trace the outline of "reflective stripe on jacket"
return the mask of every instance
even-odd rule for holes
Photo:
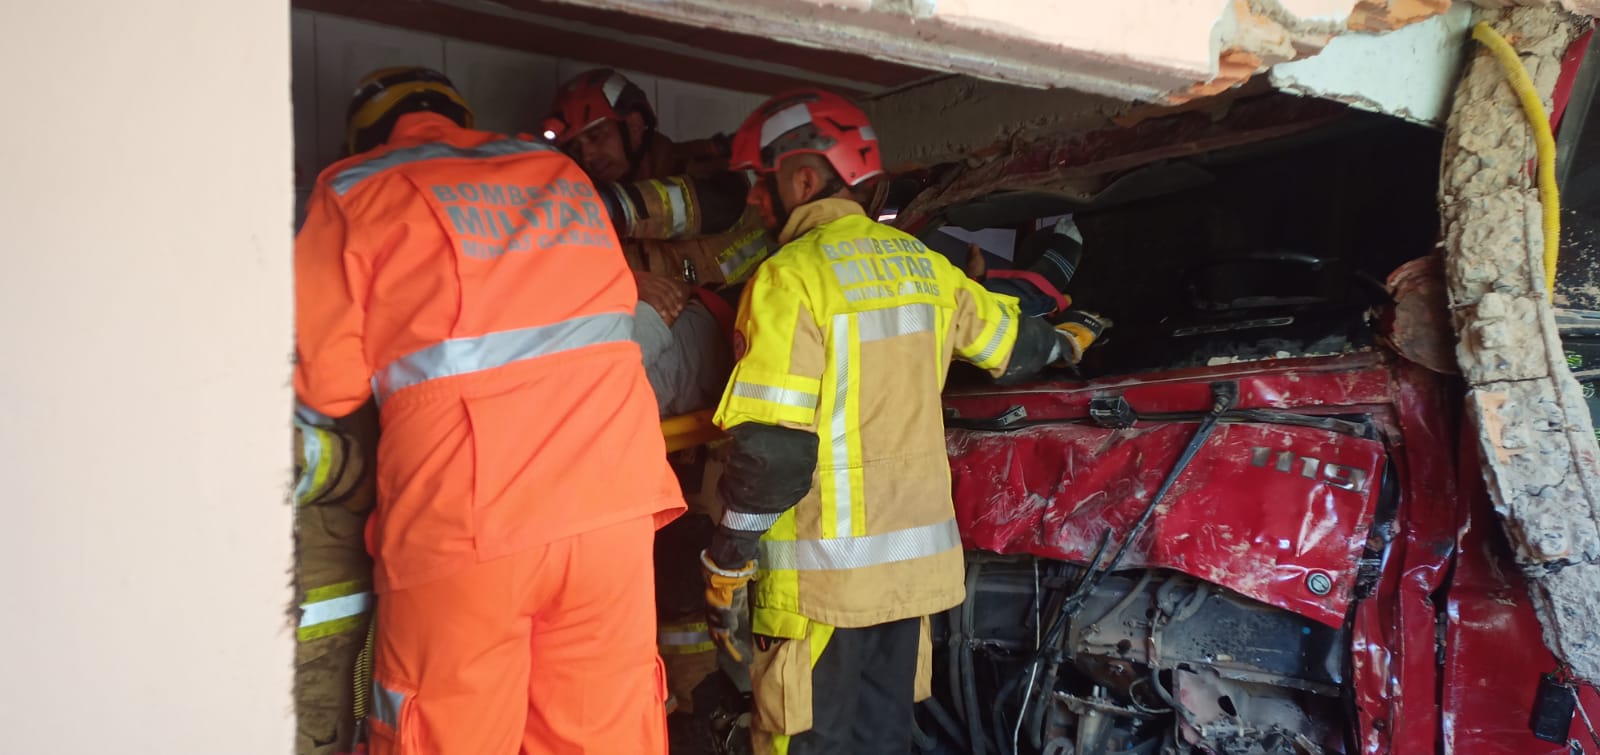
[[[714,651],[716,646],[711,637],[707,624],[702,621],[665,624],[658,625],[658,652],[662,655],[688,655]]]
[[[299,411],[293,422],[298,477],[296,487],[296,581],[300,594],[300,616],[296,638],[303,643],[365,628],[365,617],[372,607],[371,567],[362,538],[362,525],[375,493],[367,463],[368,455],[354,428],[370,429],[371,414],[361,414],[345,428],[311,411]]]
[[[587,178],[566,156],[546,145],[463,129],[435,113],[413,113],[400,118],[387,146],[333,165],[318,180],[296,248],[297,365],[294,385],[303,404],[330,416],[347,415],[375,394],[382,403],[378,507],[369,535],[379,592],[419,583],[478,562],[649,514],[668,519],[683,507],[665,456],[653,400],[630,329],[637,294],[609,221]]]
[[[678,278],[682,277],[685,261],[692,263],[699,285],[743,282],[776,247],[762,224],[759,212],[749,207],[734,227],[724,232],[701,236],[691,230],[698,227],[695,195],[683,181],[662,180],[654,183],[655,193],[642,196],[649,213],[670,229],[680,229],[675,240],[627,240],[624,247],[630,269]],[[684,175],[700,177],[727,170],[727,161],[724,156],[710,157],[716,152],[709,141],[701,141],[676,144],[655,133],[640,167],[638,179],[666,179]]]
[[[819,456],[812,489],[797,505],[776,519],[729,512],[723,526],[752,529],[771,526],[761,543],[754,629],[758,633],[798,639],[810,620],[841,627],[860,627],[942,611],[960,602],[964,594],[962,558],[951,496],[940,397],[949,362],[958,357],[998,375],[1004,370],[1016,339],[1019,314],[1015,299],[992,294],[909,235],[868,219],[856,203],[833,198],[798,207],[784,233],[785,246],[757,270],[744,295],[736,321],[744,348],[715,419],[722,428],[753,422],[810,430],[819,436]]]
[[[297,476],[294,498],[298,505],[316,505],[345,502],[360,491],[370,496],[370,489],[361,490],[367,474],[366,459],[361,448],[353,436],[329,426],[314,425],[297,418],[293,422]],[[355,511],[364,511],[369,500],[350,506]]]

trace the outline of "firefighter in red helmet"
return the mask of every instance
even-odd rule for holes
[[[731,438],[719,491],[724,513],[702,559],[710,632],[731,663],[749,663],[754,699],[753,740],[758,755],[909,753],[914,700],[928,697],[931,660],[926,616],[958,605],[964,597],[964,564],[950,488],[940,395],[951,358],[968,361],[1002,379],[1026,379],[1051,362],[1075,362],[1099,332],[1077,322],[1054,329],[1043,319],[1022,316],[1015,298],[991,293],[911,235],[872,220],[862,209],[868,188],[883,171],[877,136],[863,112],[839,95],[806,89],[775,97],[752,114],[733,139],[732,167],[758,173],[749,198],[783,246],[754,273],[735,318],[737,363],[714,420]]]
[[[563,85],[556,95],[543,135],[570,154],[596,183],[654,180],[655,186],[641,201],[651,203],[664,195],[659,207],[648,208],[655,215],[677,215],[674,225],[715,227],[715,233],[681,233],[670,239],[628,239],[624,251],[639,280],[641,299],[655,307],[669,324],[690,300],[693,284],[713,286],[743,282],[770,251],[756,215],[747,212],[734,223],[706,223],[699,215],[722,204],[730,193],[742,213],[745,185],[718,182],[716,197],[707,196],[706,183],[691,186],[691,180],[727,176],[728,139],[720,137],[676,144],[657,130],[658,121],[643,88],[609,68],[584,72]]]

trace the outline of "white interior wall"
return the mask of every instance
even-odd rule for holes
[[[548,105],[560,83],[596,64],[565,60],[297,9],[292,15],[293,79],[296,166],[303,189],[313,182],[318,171],[342,156],[346,106],[359,78],[372,70],[390,66],[423,65],[442,71],[453,80],[476,111],[478,128],[505,133],[537,132],[548,110]],[[676,140],[702,138],[719,132],[731,133],[764,96],[651,76],[622,64],[615,66],[647,92],[658,113],[662,133]]]

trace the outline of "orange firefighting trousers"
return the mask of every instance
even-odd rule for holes
[[[566,755],[611,754],[666,755],[665,680],[657,654],[652,565],[653,518],[644,517],[552,542],[518,554],[482,563],[445,578],[386,593],[379,602],[371,742],[372,755]]]

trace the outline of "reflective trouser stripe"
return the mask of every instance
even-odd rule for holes
[[[363,617],[372,607],[373,593],[362,589],[365,585],[357,580],[314,589],[307,591],[305,601],[301,606],[301,615],[297,632],[297,640],[305,642],[351,631],[361,626]]]
[[[713,651],[716,646],[710,635],[708,625],[703,622],[663,627],[658,628],[658,650],[663,655],[689,655]]]
[[[380,402],[402,389],[436,379],[484,371],[515,362],[605,343],[632,341],[632,314],[606,313],[571,319],[548,325],[496,332],[470,338],[451,339],[417,351],[396,360],[379,371],[373,378],[374,392]]]
[[[952,519],[940,523],[873,535],[794,541],[762,540],[760,544],[760,565],[763,570],[792,570],[809,571],[855,569],[928,557],[960,547],[960,535],[956,521]]]
[[[388,726],[398,735],[400,729],[400,714],[406,698],[404,693],[387,689],[375,678],[372,685],[373,693],[373,704],[372,717]]]

